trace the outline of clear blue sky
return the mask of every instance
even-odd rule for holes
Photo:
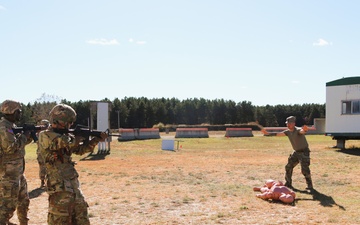
[[[26,104],[40,98],[44,93],[73,102],[81,100],[121,99],[125,97],[170,98],[174,97],[181,100],[189,98],[222,99],[238,102],[249,101],[254,105],[325,103],[326,83],[343,77],[359,76],[360,38],[359,21],[360,1],[307,0],[303,1],[235,0],[110,0],[103,1],[83,0],[42,1],[37,0],[0,0],[0,73],[1,77],[0,100],[13,99]]]

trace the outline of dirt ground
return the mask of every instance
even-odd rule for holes
[[[313,178],[317,183],[316,194],[306,192],[304,180],[298,169],[294,170],[294,186],[298,187],[296,203],[291,205],[262,200],[255,197],[252,187],[263,185],[265,179],[284,179],[284,167],[290,146],[287,140],[275,141],[271,138],[257,136],[248,138],[225,138],[223,133],[212,133],[209,139],[191,139],[180,143],[180,149],[176,151],[164,151],[160,149],[160,140],[150,140],[127,142],[111,141],[111,153],[107,155],[100,155],[73,157],[77,164],[76,168],[80,175],[81,188],[89,205],[90,224],[103,225],[126,224],[360,224],[360,220],[352,217],[357,214],[358,201],[350,203],[351,198],[344,200],[336,194],[343,186],[330,180],[335,172],[322,172],[319,161],[315,160],[312,167],[320,169],[322,173],[314,173]],[[38,165],[34,155],[28,154],[25,174],[27,178],[31,200],[29,215],[31,224],[46,224],[47,212],[47,193],[39,188]],[[312,142],[314,158],[319,158],[329,151],[327,146],[333,141]],[[354,194],[358,194],[357,186],[351,188]],[[15,215],[11,222],[18,222]],[[336,185],[331,190],[329,184]]]

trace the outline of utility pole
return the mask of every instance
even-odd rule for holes
[[[119,115],[120,111],[121,110],[116,110],[118,117],[118,130],[120,127],[120,113]]]

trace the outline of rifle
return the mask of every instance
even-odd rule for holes
[[[30,135],[34,141],[35,142],[39,141],[38,140],[38,138],[36,134],[39,131],[47,129],[47,126],[42,125],[24,124],[23,127],[18,127],[12,128],[14,134],[22,133],[28,131],[30,132]]]
[[[96,137],[101,138],[101,133],[105,132],[108,136],[108,137],[112,136],[116,136],[120,137],[122,135],[116,134],[111,134],[109,129],[108,129],[104,131],[94,130],[90,129],[85,126],[77,124],[74,129],[53,129],[55,133],[66,134],[70,133],[73,134],[75,136],[80,136],[86,139],[89,139],[89,137]]]

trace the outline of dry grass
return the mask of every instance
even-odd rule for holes
[[[307,135],[311,150],[313,180],[316,191],[312,194],[305,191],[305,181],[297,165],[293,176],[297,197],[294,205],[288,205],[277,202],[266,201],[256,198],[252,188],[263,184],[267,178],[284,180],[284,167],[291,152],[290,144],[286,137],[265,137],[259,134],[249,138],[225,138],[222,132],[215,135],[210,134],[210,138],[200,139],[183,139],[179,151],[161,151],[161,140],[146,140],[120,143],[116,141],[111,143],[111,154],[101,157],[75,157],[84,195],[90,206],[89,211],[91,224],[292,224],[360,224],[360,218],[358,217],[360,181],[359,170],[360,141],[347,141],[348,150],[340,151],[331,147],[336,143],[331,138],[320,135]],[[36,188],[40,183],[37,177],[38,167],[35,157],[35,146],[30,144],[27,148],[27,163],[26,172],[31,196],[30,211],[30,224],[46,224],[47,210],[47,194]],[[11,221],[17,222],[16,215]]]

